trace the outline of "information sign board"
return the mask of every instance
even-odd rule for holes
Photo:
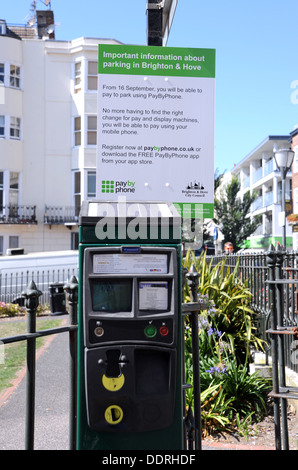
[[[214,185],[214,106],[215,84],[215,49],[207,49],[114,45],[99,44],[98,104],[97,200],[115,200],[120,196],[125,196],[127,200],[152,201],[162,200],[174,203],[177,207],[194,209],[192,216],[199,218],[213,217]]]

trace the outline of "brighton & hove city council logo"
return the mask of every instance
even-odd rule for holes
[[[201,182],[197,182],[196,179],[194,182],[190,182],[190,183],[186,185],[185,190],[182,190],[182,192],[185,196],[186,197],[193,197],[204,198],[208,193],[208,192],[205,188]]]

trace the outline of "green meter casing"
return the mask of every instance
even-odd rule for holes
[[[102,223],[103,216],[98,215],[102,202],[90,202],[83,204],[80,218],[79,277],[79,329],[78,416],[77,435],[78,449],[125,450],[181,450],[183,445],[182,376],[181,263],[180,217],[171,205],[167,212],[168,227],[162,215],[166,212],[162,210],[154,226],[158,239],[147,238],[150,233],[150,218],[139,220],[142,230],[142,237],[136,245],[129,237],[123,238],[123,221],[115,216],[116,238],[105,243],[98,239],[98,222]],[[117,215],[121,210],[112,203]],[[126,227],[131,220],[125,218]],[[155,206],[154,214],[158,213]],[[119,227],[121,223],[121,238]]]

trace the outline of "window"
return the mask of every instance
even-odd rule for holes
[[[97,85],[98,67],[98,63],[94,61],[88,61],[88,91],[97,90]]]
[[[296,173],[298,172],[298,146],[295,146],[294,149],[293,149],[295,153],[294,158],[293,172]]]
[[[81,117],[77,117],[75,118],[74,119],[74,140],[75,146],[77,146],[81,145]]]
[[[5,137],[5,116],[1,116],[0,114],[0,138],[3,137]]]
[[[294,204],[293,213],[297,214],[298,212],[298,188],[294,188]]]
[[[16,212],[18,208],[19,198],[19,172],[13,172],[5,171],[1,170],[0,173],[0,213],[2,213],[4,209],[4,203],[7,208],[9,206],[10,215],[15,215],[15,210]]]
[[[0,236],[0,255],[3,255],[3,236]]]
[[[76,64],[75,62],[75,73],[74,88],[74,92],[77,93],[80,91],[81,91],[81,62],[77,62]]]
[[[74,197],[75,211],[75,215],[78,216],[80,212],[81,204],[81,173],[79,172],[75,172],[74,175]]]
[[[0,20],[0,35],[6,35],[6,22],[4,20]]]
[[[20,88],[20,67],[14,65],[10,65],[10,85],[11,87]]]
[[[0,83],[3,83],[4,85],[4,78],[5,74],[4,69],[5,71],[4,67],[4,63],[0,63]]]
[[[10,120],[10,137],[16,139],[20,139],[20,130],[21,122],[20,118],[15,117],[11,117]]]
[[[71,250],[78,250],[79,248],[79,233],[77,232],[72,232],[71,235]]]
[[[3,210],[4,192],[4,175],[3,171],[0,171],[0,214]]]
[[[9,248],[11,249],[20,247],[19,246],[19,237],[17,236],[9,236]]]
[[[88,171],[87,176],[87,196],[88,198],[92,198],[96,197],[96,172],[94,171]]]
[[[18,204],[19,184],[19,173],[15,172],[10,172],[9,194],[9,204],[15,206],[19,205]]]
[[[87,144],[90,145],[96,145],[97,141],[97,116],[88,116],[88,123],[87,140]]]

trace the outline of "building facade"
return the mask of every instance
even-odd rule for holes
[[[290,135],[285,136],[269,136],[253,150],[239,163],[232,169],[232,174],[238,176],[241,186],[240,193],[240,197],[247,191],[253,192],[257,193],[257,197],[251,208],[251,216],[259,215],[261,218],[261,223],[256,231],[247,241],[247,248],[258,249],[267,249],[271,243],[275,246],[278,241],[282,245],[282,229],[283,223],[281,215],[282,186],[281,175],[276,166],[274,159],[274,149],[289,148]],[[286,204],[288,208],[288,213],[291,213],[292,189],[292,174],[290,170],[286,177]],[[292,228],[288,221],[286,221],[286,244],[288,249],[292,248]]]
[[[120,44],[116,41],[91,38],[80,38],[69,41],[50,40],[51,34],[41,36],[37,27],[22,26],[18,27],[8,26],[4,20],[0,20],[0,254],[6,254],[8,250],[23,248],[25,252],[67,250],[76,248],[78,241],[78,216],[82,200],[95,197],[95,179],[97,132],[97,52],[99,43]]]
[[[292,213],[288,217],[288,221],[292,227],[293,233],[293,250],[298,251],[298,126],[290,133],[291,139],[291,148],[295,153],[292,168],[292,209]]]

